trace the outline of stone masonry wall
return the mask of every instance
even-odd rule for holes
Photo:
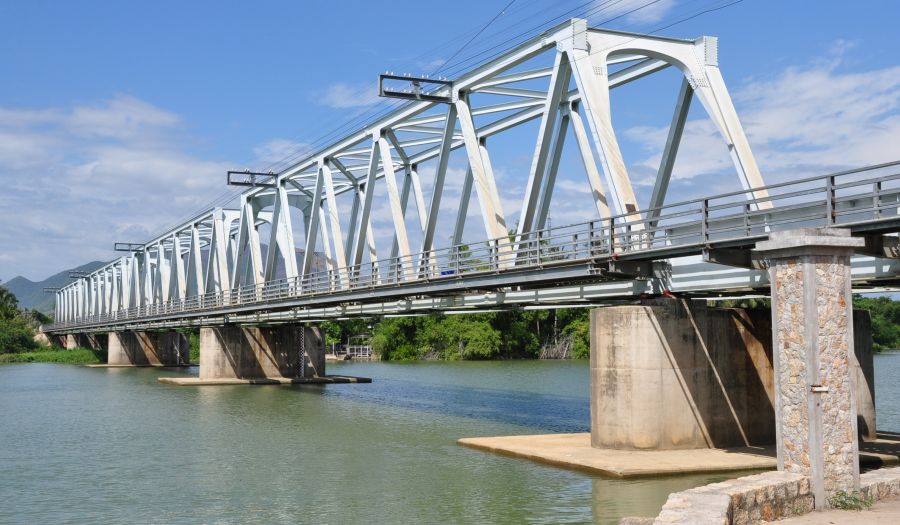
[[[705,525],[709,524],[736,525],[755,524],[810,512],[814,507],[814,498],[811,491],[809,478],[795,473],[773,471],[716,483],[671,494],[656,518],[625,518],[619,523],[626,524],[684,525]],[[900,466],[868,472],[860,476],[860,493],[877,501],[900,496]]]

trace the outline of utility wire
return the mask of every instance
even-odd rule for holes
[[[625,0],[611,0],[599,3],[592,0],[581,4],[528,29],[487,47],[455,63],[450,62],[475,41],[505,13],[515,4],[517,0],[511,0],[455,52],[440,65],[432,74],[437,74],[449,67],[453,69],[445,73],[450,75],[461,70],[467,64],[494,50],[504,48],[499,52],[481,61],[490,60],[506,51],[510,42],[518,40],[564,18],[578,16],[587,18],[611,9]],[[363,127],[375,122],[406,103],[398,100],[382,107],[375,113],[370,112],[353,118],[315,140],[312,144],[272,163],[262,171],[282,171],[297,163],[287,164],[296,159],[302,161],[326,143],[332,137],[360,122],[364,122]],[[672,27],[711,12],[718,11],[742,2],[744,0],[734,0],[725,4],[703,10],[645,33],[652,34]],[[208,209],[224,205],[246,190],[239,188],[234,190],[227,190],[216,197],[202,209]],[[597,23],[599,25],[606,24],[623,18],[657,3],[662,0],[652,0],[646,3]],[[485,40],[485,44],[515,29],[515,25],[500,30]],[[178,225],[203,212],[198,211],[185,216]],[[156,238],[169,228],[164,228],[152,236]],[[464,37],[458,37],[453,40],[458,40]],[[546,12],[549,8],[540,12]]]

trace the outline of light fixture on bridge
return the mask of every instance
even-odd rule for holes
[[[140,251],[144,248],[144,244],[132,243],[116,242],[114,245],[114,251],[126,251],[131,252]]]
[[[453,81],[444,78],[416,77],[408,75],[380,74],[379,79],[379,96],[383,97],[446,103],[452,103],[452,91]]]
[[[260,172],[253,172],[248,170],[240,171],[236,171],[232,170],[227,172],[227,184],[234,186],[263,187],[271,188],[275,186],[277,175],[271,171],[266,173]]]

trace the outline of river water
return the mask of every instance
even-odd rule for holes
[[[373,377],[373,384],[279,386],[181,387],[158,384],[156,377],[198,372],[150,369],[92,369],[65,365],[33,364],[0,366],[0,523],[614,523],[624,515],[654,515],[671,492],[730,477],[715,475],[616,480],[467,449],[454,444],[459,437],[582,431],[589,430],[587,362],[519,362],[473,363],[329,363],[329,373]],[[879,428],[900,430],[900,353],[875,357]]]

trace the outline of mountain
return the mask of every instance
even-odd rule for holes
[[[75,280],[68,277],[69,271],[81,271],[90,272],[106,264],[97,260],[81,266],[60,272],[40,282],[34,282],[20,276],[14,278],[0,285],[10,291],[17,297],[20,308],[35,309],[50,316],[54,313],[55,295],[51,293],[44,293],[43,289],[47,287],[60,288]]]

